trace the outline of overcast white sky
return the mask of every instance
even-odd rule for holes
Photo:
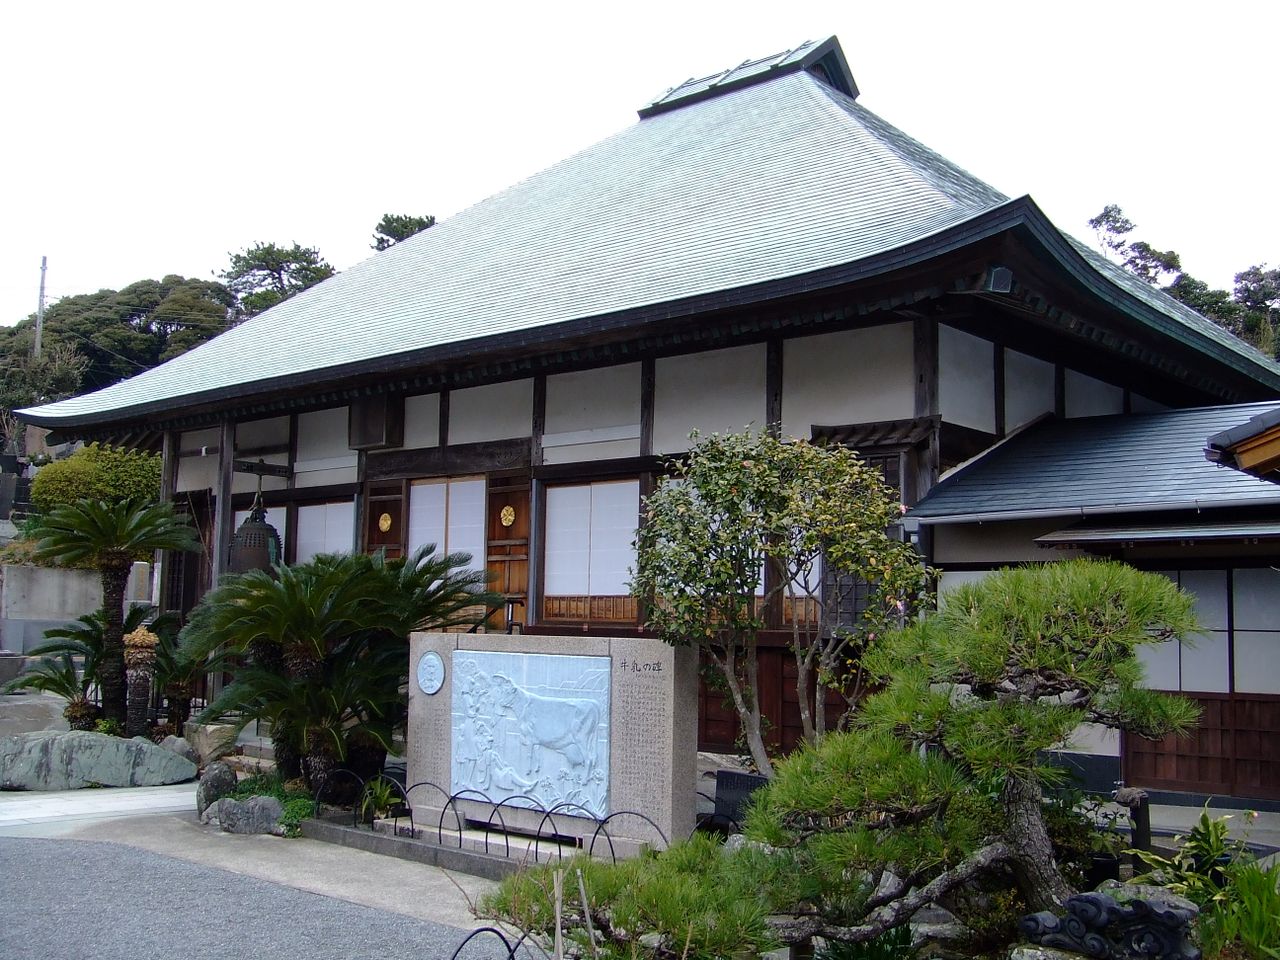
[[[216,2],[44,2],[5,5],[0,27],[0,323],[11,324],[35,310],[41,254],[48,256],[50,299],[174,273],[210,278],[234,251],[261,240],[315,246],[340,270],[368,256],[372,228],[384,212],[449,215],[635,121],[634,110],[671,85],[810,40],[838,34],[867,107],[1011,196],[1029,193],[1060,227],[1091,240],[1085,220],[1114,201],[1140,226],[1136,236],[1181,253],[1186,270],[1220,287],[1249,264],[1280,261],[1280,191],[1275,190],[1278,3],[1090,3],[837,2],[447,3]]]

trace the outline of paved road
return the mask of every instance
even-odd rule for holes
[[[0,925],[0,957],[13,960],[129,960],[185,956],[205,960],[388,960],[450,957],[467,931],[354,903],[116,843],[79,840],[0,837],[0,896],[5,920]],[[498,957],[504,952],[477,946],[463,956]]]

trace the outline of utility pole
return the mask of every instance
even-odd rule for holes
[[[42,339],[45,303],[45,284],[47,265],[47,256],[42,256],[38,307],[36,317],[36,326],[33,353],[34,357],[39,358],[41,354]]]

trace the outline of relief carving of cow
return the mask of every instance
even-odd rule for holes
[[[599,705],[591,700],[539,696],[526,691],[505,675],[493,674],[493,701],[499,713],[512,717],[516,721],[517,731],[528,752],[527,768],[530,776],[538,776],[541,766],[536,748],[542,747],[560,754],[575,772],[580,771],[584,781],[592,777],[597,758],[597,733],[600,721]]]

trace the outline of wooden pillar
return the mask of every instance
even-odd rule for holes
[[[160,500],[164,503],[171,503],[175,500],[181,435],[176,430],[166,430],[163,435],[162,444],[162,466]],[[172,552],[160,550],[155,554],[152,598],[159,613],[167,612],[167,581],[173,562]]]
[[[545,431],[546,413],[546,399],[547,381],[545,375],[536,375],[533,380],[530,462],[534,468],[543,465],[543,436]]]
[[[232,487],[234,464],[235,423],[228,418],[221,423],[217,480],[215,490],[215,504],[211,587],[215,586],[220,578],[228,569],[231,540],[234,533],[234,512],[232,508]]]
[[[781,434],[783,409],[784,341],[776,338],[768,341],[766,348],[766,430],[775,437]]]
[[[639,452],[641,456],[651,456],[653,452],[653,437],[655,412],[656,362],[652,357],[641,361],[640,404],[640,423]]]
[[[917,319],[913,323],[914,416],[918,418],[935,417],[939,414],[939,336],[937,320]],[[927,447],[917,459],[916,494],[921,497],[928,493],[936,482],[940,469],[940,425],[931,432]]]

